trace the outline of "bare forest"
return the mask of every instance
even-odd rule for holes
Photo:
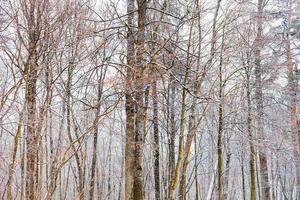
[[[300,200],[300,0],[0,0],[0,199],[5,200]]]

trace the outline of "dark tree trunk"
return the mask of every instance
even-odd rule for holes
[[[160,200],[160,166],[159,162],[160,156],[159,134],[158,117],[158,104],[157,85],[156,81],[154,81],[153,86],[153,128],[154,146],[154,153],[153,151],[154,157],[154,170],[155,188],[155,200]]]
[[[134,24],[133,25],[134,13],[134,0],[128,0],[127,5],[127,11],[128,17],[127,21],[128,25],[127,36],[127,68],[125,88],[125,96],[126,126],[126,131],[125,129],[126,134],[125,155],[125,200],[132,200],[132,196],[134,171],[134,163],[135,141],[134,142],[135,134],[134,117],[135,115],[133,97],[133,84],[134,76],[132,68],[134,67],[134,58],[135,54],[134,43],[134,38],[133,34],[134,30],[133,28]]]
[[[144,92],[144,86],[143,73],[145,66],[144,60],[145,42],[146,13],[147,4],[147,0],[137,0],[138,10],[138,28],[136,46],[136,62],[134,68],[135,72],[134,75],[134,79],[135,99],[136,103],[135,130],[135,143],[134,166],[134,173],[133,196],[133,200],[143,200],[144,198],[143,178],[142,173],[142,153],[143,137],[142,139],[143,133],[143,122],[144,110],[143,106],[144,104],[143,100]]]
[[[25,67],[25,71],[27,79],[26,81],[27,85],[26,97],[27,109],[27,119],[28,121],[26,143],[27,148],[26,153],[26,189],[26,199],[31,200],[37,199],[36,183],[35,182],[37,174],[35,169],[38,152],[38,144],[36,128],[36,109],[37,111],[36,102],[36,89],[38,74],[37,54],[37,50],[38,33],[36,29],[37,28],[35,22],[37,16],[35,14],[35,7],[36,5],[32,2],[27,2],[29,5],[28,10],[24,11],[24,12],[28,13],[27,19],[28,25],[28,36],[29,40],[28,45],[28,57],[27,62]]]

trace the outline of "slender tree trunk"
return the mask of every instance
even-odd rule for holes
[[[108,172],[107,189],[108,193],[107,195],[107,199],[110,200],[111,200],[112,188],[111,178],[112,174],[112,134],[113,134],[111,130],[109,140],[108,159]],[[115,123],[115,120],[114,121]],[[114,125],[113,126],[114,128]]]
[[[229,141],[227,143],[228,147],[227,148],[226,163],[225,167],[224,184],[224,200],[228,200],[230,199],[229,182],[230,169],[231,159],[231,153]]]
[[[153,127],[154,147],[154,153],[153,151],[154,157],[154,169],[155,189],[155,200],[160,200],[160,162],[159,164],[160,154],[159,134],[158,119],[158,102],[157,87],[157,83],[158,82],[154,81],[152,90],[153,94]]]
[[[255,92],[256,100],[257,118],[256,117],[257,124],[257,130],[258,136],[260,139],[260,141],[264,141],[265,136],[263,122],[264,111],[263,110],[263,102],[262,81],[262,77],[261,54],[262,41],[263,21],[263,0],[258,0],[258,6],[257,23],[258,29],[257,31],[255,51],[254,50],[255,58]],[[258,152],[259,154],[260,167],[261,181],[260,179],[261,185],[261,189],[262,199],[267,200],[271,199],[270,192],[269,182],[268,175],[268,167],[266,153],[261,147]]]
[[[97,97],[97,101],[95,115],[94,124],[93,143],[92,165],[91,168],[91,177],[89,185],[89,199],[92,200],[94,199],[94,194],[95,182],[97,163],[97,155],[98,135],[98,125],[97,120],[100,113],[101,105],[101,101],[103,90],[103,82],[105,78],[106,72],[106,68],[102,68],[100,69],[100,73],[98,76],[98,80]],[[105,53],[104,51],[103,56],[105,59]]]
[[[224,113],[224,102],[223,89],[224,85],[223,82],[223,76],[222,72],[223,66],[223,54],[224,48],[225,30],[225,26],[224,24],[223,29],[222,40],[220,57],[219,70],[219,106],[218,110],[219,114],[219,118],[217,142],[218,165],[218,175],[217,190],[218,200],[224,200],[224,187],[223,168],[223,141],[222,141],[224,125],[224,121],[223,117]]]
[[[92,200],[94,199],[94,194],[95,176],[97,160],[97,153],[98,135],[98,128],[96,124],[94,128],[93,139],[93,146],[92,161],[91,172],[91,176],[89,185],[89,199]],[[97,112],[98,114],[98,110],[101,110],[97,108]]]
[[[195,114],[196,110],[197,97],[199,96],[202,82],[206,74],[205,68],[203,73],[202,71],[202,76],[198,77],[199,75],[200,52],[199,48],[198,62],[194,86],[194,92],[191,109],[191,113],[189,117],[189,129],[187,137],[184,151],[182,155],[183,163],[179,158],[176,166],[176,170],[178,169],[181,175],[179,195],[180,200],[186,200],[186,173],[190,151],[191,146],[197,129],[197,125],[202,118],[201,116],[198,122],[198,119],[196,124]],[[221,0],[218,0],[213,22],[213,33],[211,43],[210,57],[205,67],[210,66],[212,63],[213,58],[215,54],[215,47],[217,36],[217,32],[216,25],[219,11],[221,3]],[[194,20],[192,20],[192,24],[189,33],[189,41],[188,48],[187,52],[190,52],[191,45],[193,34]],[[186,63],[187,67],[185,77],[184,86],[186,82],[186,78],[188,78],[190,69],[190,62],[189,55]],[[197,18],[199,10],[199,4],[197,0],[195,3],[196,4],[194,12],[195,15],[193,19]],[[200,23],[198,20],[198,26],[200,30]],[[176,180],[176,175],[173,179]],[[185,132],[182,130],[182,134]],[[173,184],[177,182],[174,181]],[[185,91],[185,89],[182,90]],[[207,106],[205,109],[206,110]],[[180,145],[179,148],[180,150]],[[200,34],[201,37],[201,33]]]
[[[223,103],[220,101],[222,101],[220,98],[219,109],[219,123],[218,132],[217,145],[218,163],[218,169],[217,192],[218,198],[219,200],[223,200],[224,199],[223,182],[223,155],[222,146],[223,120]],[[220,89],[219,93],[220,91],[219,97],[222,98],[222,93],[221,95],[223,89]],[[221,77],[220,79],[222,79]]]
[[[73,140],[71,132],[71,97],[72,93],[71,92],[72,83],[73,69],[73,64],[74,63],[70,62],[67,71],[68,69],[68,76],[66,89],[67,107],[66,111],[67,123],[67,135],[73,151],[74,152],[75,160],[77,165],[78,179],[78,191],[79,195],[78,196],[80,200],[83,199],[83,173],[82,166],[80,158],[78,151],[75,146],[73,142]]]
[[[25,179],[25,156],[26,158],[25,152],[26,154],[25,147],[26,139],[23,139],[21,144],[21,141],[20,143],[21,163],[20,162],[21,172],[21,185],[20,194],[21,192],[20,197],[21,199],[25,199],[24,196],[25,195],[24,192],[26,186]],[[23,130],[23,137],[25,137],[26,133],[25,135],[25,130]]]
[[[23,121],[23,114],[22,112],[19,116],[19,120],[17,128],[16,133],[14,140],[14,145],[13,150],[12,159],[9,166],[8,176],[7,187],[7,200],[13,200],[14,198],[14,196],[12,192],[12,179],[14,171],[15,165],[14,167],[15,163],[16,157],[19,144],[20,137],[21,133],[21,129]]]
[[[297,116],[297,98],[296,87],[296,83],[293,76],[293,66],[291,52],[290,44],[287,44],[287,57],[288,77],[288,84],[290,96],[290,103],[289,107],[290,115],[290,122],[291,130],[293,135],[294,155],[295,159],[296,177],[296,189],[297,199],[300,199],[300,157],[299,142],[299,138],[298,134],[299,130],[298,131]]]
[[[170,193],[171,189],[172,181],[174,177],[173,176],[175,172],[175,143],[176,131],[175,112],[175,100],[176,90],[174,77],[171,76],[170,79],[170,83],[169,85],[170,89],[169,102],[170,118],[170,122],[169,120],[170,126],[170,131],[168,140],[169,140],[168,150],[169,148],[168,165],[168,173],[169,177],[168,194]]]
[[[26,155],[26,194],[25,198],[29,200],[35,200],[37,197],[36,185],[35,181],[37,176],[35,168],[36,166],[36,162],[38,150],[38,145],[36,129],[36,98],[37,94],[36,88],[38,75],[37,54],[36,46],[37,44],[37,32],[35,24],[36,17],[35,14],[35,6],[36,6],[34,2],[26,2],[30,4],[29,5],[28,10],[29,16],[27,16],[29,30],[28,31],[29,40],[28,59],[26,64],[25,69],[27,80],[26,79],[27,85],[26,97],[27,109],[27,127],[26,148],[27,146]]]
[[[246,93],[247,103],[247,129],[250,145],[250,162],[249,160],[250,168],[250,187],[249,185],[250,191],[250,200],[256,200],[256,190],[255,171],[255,150],[253,142],[253,135],[251,127],[252,125],[252,118],[251,99],[250,80],[250,71],[248,68],[247,72],[246,77],[247,75],[247,89]]]
[[[194,162],[195,178],[195,200],[199,200],[201,198],[200,195],[199,187],[198,176],[198,155],[199,157],[198,150],[197,139],[198,138],[194,137],[194,148],[195,158]]]
[[[196,195],[195,200],[197,200],[201,199],[201,194],[199,190],[198,173],[198,158],[199,154],[198,151],[197,138],[198,137],[194,136],[194,143],[195,159],[194,163],[195,177],[195,189]],[[201,50],[202,46],[200,41],[198,48],[198,53],[196,75],[195,89],[196,93],[197,91],[200,92],[200,85],[198,84],[201,84],[199,77],[198,78],[199,74],[198,71],[199,71],[201,59]],[[200,40],[202,39],[201,20],[201,9],[199,4],[199,0],[197,0],[196,3],[196,10],[198,11],[197,18],[198,18],[197,22],[198,30],[198,39]],[[200,94],[195,94],[198,95]]]
[[[190,132],[187,139],[186,143],[186,149],[184,149],[184,142],[185,122],[185,118],[187,106],[186,100],[187,96],[187,90],[184,88],[182,90],[182,98],[180,118],[180,124],[179,131],[180,129],[179,138],[178,156],[176,166],[173,177],[172,176],[171,189],[169,192],[169,200],[173,200],[175,199],[175,195],[178,184],[180,181],[179,198],[181,200],[185,199],[185,192],[186,176],[187,160],[186,158],[189,153],[191,143],[190,145],[187,144],[192,142],[193,133]],[[190,62],[189,55],[186,62],[186,66],[183,83],[184,86],[185,87],[189,78],[190,72]],[[190,26],[189,33],[188,49],[187,51],[189,54],[191,45],[193,29],[193,24]],[[189,128],[192,129],[194,124],[195,124],[194,117],[193,113],[192,113],[189,118]],[[191,21],[194,23],[194,20]]]
[[[144,111],[143,116],[143,134],[142,139],[144,144],[146,139],[147,133],[147,125],[148,115],[149,99],[150,89],[151,89],[150,85],[147,85],[145,91],[144,98],[143,113]],[[146,79],[147,83],[145,84],[148,84],[148,79],[147,81]]]
[[[119,185],[118,197],[117,200],[121,200],[122,197],[123,197],[124,200],[125,196],[122,196],[122,195],[123,187],[122,188],[123,184],[123,182],[122,184],[124,175],[124,170],[121,170],[120,178],[119,182],[118,186]],[[126,157],[125,156],[125,151],[123,146],[122,151],[122,158]],[[122,161],[120,165],[121,165],[121,169],[124,169],[124,162]],[[125,144],[124,142],[123,144]]]
[[[246,200],[246,191],[245,176],[244,161],[244,156],[245,156],[243,152],[242,151],[241,162],[241,170],[242,178],[241,176],[242,180],[242,192],[243,200]]]
[[[132,68],[134,67],[134,58],[135,54],[134,43],[134,38],[133,34],[134,30],[133,28],[134,24],[133,20],[134,18],[134,0],[128,0],[127,5],[127,11],[128,17],[127,22],[128,26],[127,35],[127,67],[125,95],[126,126],[126,131],[125,129],[126,134],[125,157],[125,200],[132,200],[133,196],[132,195],[134,179],[133,180],[134,174],[134,166],[135,138],[135,130],[134,121],[135,111],[132,93],[133,89],[132,83],[133,85],[134,76]]]
[[[258,189],[257,198],[259,200],[261,199],[260,190],[259,192],[260,185],[259,172],[259,168],[258,163],[259,157],[257,160],[257,158],[259,155],[257,151],[256,154],[255,159],[256,157],[255,162],[256,176],[256,181],[257,185],[256,183]]]
[[[138,10],[138,28],[136,46],[136,58],[134,78],[135,96],[136,105],[135,128],[135,142],[134,165],[134,173],[133,196],[133,200],[144,200],[144,194],[142,170],[142,148],[143,142],[142,138],[143,134],[143,120],[144,110],[143,106],[144,86],[143,74],[145,66],[144,60],[145,46],[145,38],[146,16],[147,0],[137,0]]]
[[[290,98],[289,113],[290,111],[290,124],[293,137],[294,155],[295,159],[296,179],[296,199],[300,199],[300,158],[299,137],[298,121],[297,116],[297,92],[296,81],[294,77],[293,68],[294,64],[293,64],[291,47],[289,35],[290,34],[286,33],[286,53],[287,59],[288,81],[288,87]],[[289,0],[287,5],[288,9],[288,24],[291,24],[292,16],[292,2],[293,1]]]
[[[160,152],[159,135],[159,131],[158,110],[158,103],[157,84],[157,80],[156,76],[157,76],[155,69],[155,65],[154,64],[153,68],[150,73],[151,78],[153,78],[152,95],[153,93],[153,139],[154,143],[153,147],[154,147],[153,153],[154,157],[154,174],[155,194],[155,198],[156,200],[160,200],[161,199],[160,188]],[[152,40],[154,43],[159,42],[158,38],[159,26],[161,25],[156,25],[153,29]],[[158,59],[156,53],[156,46],[153,45],[151,49],[151,55],[153,56],[152,58],[156,63]],[[147,110],[148,102],[148,97],[150,88],[149,87],[146,89],[145,96],[145,104]],[[168,4],[168,0],[164,0],[161,10],[164,11],[166,10]],[[158,20],[162,21],[163,19],[164,14],[162,12]],[[145,127],[146,123],[145,123],[144,128],[144,132],[146,131]],[[156,7],[155,4],[154,7]],[[146,122],[146,118],[145,121]]]
[[[180,119],[180,124],[179,131],[180,129],[179,138],[178,156],[176,166],[174,172],[174,173],[172,176],[171,186],[168,197],[169,200],[174,200],[177,187],[179,180],[180,173],[182,169],[183,156],[184,152],[183,146],[184,140],[184,128],[186,108],[186,101],[187,91],[184,89],[183,88],[182,95],[182,101]],[[184,80],[184,84],[186,83],[189,72],[189,70],[187,67],[186,70]]]
[[[35,173],[37,150],[38,152],[38,146],[36,136],[36,89],[37,71],[37,67],[31,57],[29,63],[30,67],[30,68],[28,76],[28,81],[27,104],[27,110],[28,114],[27,118],[28,120],[27,135],[26,141],[27,151],[26,159],[27,157],[26,178],[26,198],[31,200],[35,200],[36,198],[36,190],[35,181],[37,174]]]

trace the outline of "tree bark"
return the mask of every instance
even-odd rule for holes
[[[218,111],[219,117],[218,122],[218,129],[217,144],[218,164],[218,174],[217,191],[218,199],[220,200],[224,200],[224,187],[223,166],[223,139],[224,119],[223,120],[224,112],[224,97],[223,93],[224,93],[223,89],[224,91],[223,75],[223,53],[224,49],[225,31],[225,24],[223,27],[222,40],[220,56],[219,71],[219,106]]]
[[[154,152],[153,151],[154,157],[154,169],[155,189],[155,200],[160,200],[160,161],[159,163],[160,155],[160,148],[159,139],[158,112],[158,102],[157,87],[157,83],[158,82],[154,81],[152,90],[153,94],[153,126]]]
[[[134,16],[134,0],[128,0],[127,5],[127,12],[128,16],[127,21],[128,26],[127,35],[127,67],[125,95],[125,100],[126,122],[126,131],[125,129],[126,134],[125,155],[125,200],[132,200],[133,181],[134,173],[134,160],[135,144],[134,140],[135,136],[135,130],[134,121],[135,111],[132,93],[133,91],[133,85],[132,87],[134,77],[132,68],[134,67],[134,58],[135,54],[134,43],[134,37],[133,33],[134,31],[133,26],[134,26],[133,22]]]
[[[36,161],[38,153],[38,144],[36,128],[36,99],[37,93],[36,88],[38,75],[37,52],[38,33],[35,21],[37,16],[35,14],[36,7],[35,2],[29,1],[25,4],[29,4],[28,10],[24,11],[29,15],[27,15],[28,31],[28,39],[29,37],[28,46],[28,55],[27,62],[25,68],[27,88],[26,94],[27,116],[27,127],[26,148],[27,146],[26,155],[26,193],[25,198],[29,200],[33,200],[37,199],[36,185],[35,181],[38,175],[35,170],[36,166]]]
[[[145,34],[146,20],[146,16],[147,0],[137,0],[138,10],[138,28],[136,46],[136,62],[134,66],[134,83],[136,107],[135,109],[136,113],[135,118],[135,144],[134,163],[133,196],[133,200],[143,200],[144,198],[143,178],[142,173],[142,161],[143,129],[143,122],[144,110],[143,106],[144,86],[143,74],[145,67],[144,52],[145,54]]]
[[[300,199],[300,157],[299,136],[299,132],[297,114],[297,89],[296,84],[297,84],[295,79],[293,70],[294,70],[293,66],[294,66],[293,62],[291,45],[290,40],[289,33],[286,33],[285,41],[286,45],[286,52],[288,76],[288,88],[290,99],[289,105],[290,119],[290,123],[293,140],[294,156],[295,160],[296,178],[296,199]],[[288,10],[288,24],[291,24],[292,18],[292,9],[293,5],[291,0],[288,0],[288,6],[287,4]]]
[[[7,188],[7,200],[13,200],[14,198],[14,196],[12,192],[12,181],[15,165],[14,167],[18,148],[20,138],[22,125],[23,121],[23,111],[19,116],[19,120],[17,128],[15,137],[14,138],[14,142],[12,158],[10,159],[12,159],[9,165],[8,175]]]
[[[182,171],[184,151],[183,147],[184,139],[184,128],[186,108],[186,99],[187,93],[186,89],[183,88],[182,95],[181,111],[180,116],[180,124],[179,131],[180,129],[179,138],[178,144],[179,142],[178,152],[178,156],[176,166],[172,178],[170,190],[168,195],[168,199],[170,200],[174,200],[177,187],[178,184],[181,171]],[[186,83],[189,72],[189,70],[187,66],[186,69],[184,80],[184,86]]]
[[[100,77],[98,77],[97,99],[97,100],[95,116],[94,128],[93,139],[93,151],[92,158],[91,175],[89,191],[89,199],[92,200],[94,199],[94,194],[95,180],[97,164],[97,154],[98,136],[98,124],[96,121],[100,112],[101,107],[100,106],[100,102],[102,97],[103,85],[103,81],[105,77],[105,72],[103,72],[103,68],[101,68]]]
[[[250,167],[250,187],[249,185],[250,191],[250,200],[256,200],[256,190],[255,171],[255,150],[253,142],[253,135],[251,125],[252,127],[252,119],[251,98],[250,79],[250,73],[249,64],[248,67],[246,74],[247,78],[246,82],[247,86],[246,96],[247,102],[247,131],[249,139],[250,147],[250,159],[249,163]]]
[[[264,131],[263,118],[264,114],[263,107],[263,100],[262,81],[262,77],[261,54],[262,41],[263,21],[263,0],[258,0],[257,27],[257,33],[255,45],[255,52],[254,50],[255,58],[255,92],[256,102],[257,118],[256,116],[257,128],[258,138],[263,142],[265,138]],[[268,175],[268,167],[266,153],[262,146],[258,151],[260,164],[261,184],[261,194],[262,199],[267,200],[271,198],[270,195],[270,191]]]
[[[169,105],[170,119],[169,124],[170,122],[169,139],[168,137],[169,142],[168,147],[169,151],[168,162],[169,183],[168,188],[168,193],[170,193],[172,184],[173,176],[175,172],[175,143],[176,131],[175,112],[175,101],[176,89],[174,77],[170,76],[170,81],[169,88],[170,86]]]

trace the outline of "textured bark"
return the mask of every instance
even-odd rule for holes
[[[136,62],[134,66],[134,81],[135,97],[136,105],[135,112],[136,110],[135,121],[135,142],[134,165],[134,172],[133,195],[133,200],[144,200],[144,192],[142,170],[142,153],[143,137],[142,139],[143,133],[143,122],[144,110],[143,106],[144,86],[143,74],[145,66],[144,60],[145,46],[145,36],[146,16],[147,0],[137,0],[138,10],[138,28],[136,46]]]
[[[246,200],[246,188],[245,179],[244,160],[244,153],[242,153],[241,160],[241,170],[242,178],[241,176],[242,180],[242,190],[243,200]]]
[[[198,179],[198,154],[199,156],[198,151],[197,139],[198,138],[194,137],[194,149],[195,157],[194,164],[195,176],[194,174],[195,182],[195,200],[199,200],[200,198],[199,184]]]
[[[35,49],[34,44],[31,44],[31,50],[33,54],[30,57],[28,63],[29,67],[28,80],[27,101],[27,110],[28,114],[27,118],[28,120],[27,133],[26,142],[27,148],[27,152],[26,159],[27,157],[26,184],[26,198],[32,200],[36,199],[36,193],[35,188],[36,190],[35,180],[37,175],[35,170],[37,157],[38,145],[36,129],[36,93],[37,71],[37,65],[35,59]]]
[[[218,112],[219,116],[218,123],[218,129],[217,144],[218,164],[217,191],[217,195],[219,200],[224,200],[224,187],[223,168],[223,143],[222,136],[223,138],[224,121],[223,117],[224,113],[224,97],[223,93],[224,93],[223,73],[223,54],[224,48],[225,30],[225,26],[224,24],[223,29],[222,40],[220,56],[219,71],[219,105]]]
[[[250,147],[250,159],[249,163],[250,167],[250,186],[249,184],[250,192],[250,200],[256,200],[256,190],[255,171],[255,150],[253,142],[253,135],[251,127],[252,125],[252,118],[251,99],[250,80],[250,70],[248,70],[246,75],[247,77],[247,89],[246,93],[247,105],[247,131],[249,139]]]
[[[126,137],[125,158],[125,200],[130,200],[132,197],[133,175],[134,157],[135,146],[134,145],[134,129],[135,131],[134,122],[134,109],[134,103],[133,101],[131,92],[127,91],[125,95],[126,97],[125,107],[126,113]],[[127,69],[127,75],[126,79],[130,79],[130,76],[132,76],[132,72],[131,69]],[[125,87],[128,88],[125,90],[130,90],[129,87]]]
[[[295,162],[296,174],[296,199],[300,199],[300,158],[299,137],[299,133],[297,114],[297,92],[296,81],[294,77],[293,68],[294,64],[293,63],[292,53],[289,35],[287,32],[285,40],[286,46],[286,50],[288,77],[288,89],[290,101],[289,103],[290,121],[291,130],[293,138],[294,158]],[[291,0],[289,0],[287,5],[288,9],[288,24],[291,24],[292,18],[292,9],[293,5]]]
[[[96,127],[94,128],[93,139],[93,149],[92,158],[91,175],[89,191],[89,199],[92,200],[93,200],[94,194],[95,178],[96,167],[97,157],[97,149],[98,133],[98,128]]]
[[[223,187],[223,167],[222,142],[223,124],[223,105],[220,105],[223,103],[220,103],[219,108],[219,125],[218,132],[217,145],[218,163],[218,169],[217,186],[217,195],[219,200],[223,200],[224,199],[223,192],[224,194]]]
[[[35,182],[37,178],[38,174],[36,174],[36,163],[38,152],[38,144],[36,128],[36,111],[37,109],[36,104],[36,99],[37,87],[36,89],[38,75],[37,52],[38,33],[35,21],[36,21],[36,17],[35,12],[36,8],[35,1],[30,1],[26,2],[28,7],[25,13],[27,14],[28,32],[28,39],[29,37],[28,46],[28,57],[27,62],[25,67],[25,71],[27,79],[26,81],[27,85],[26,97],[27,109],[27,121],[26,154],[26,193],[25,198],[29,200],[33,200],[37,199],[36,183]]]
[[[153,84],[152,93],[153,91],[153,127],[154,147],[154,153],[153,151],[154,157],[154,172],[155,190],[155,200],[160,200],[160,163],[159,165],[160,153],[159,135],[158,118],[158,104],[157,85],[156,80]]]
[[[195,159],[194,163],[195,177],[195,190],[196,194],[195,200],[197,200],[201,199],[201,191],[199,187],[200,183],[198,181],[198,158],[199,154],[198,151],[197,138],[198,137],[194,136],[194,145]],[[200,68],[202,48],[201,42],[200,42],[198,48],[197,68],[196,71],[197,71],[195,83],[194,87],[196,94],[194,95],[199,95],[200,91],[200,88],[201,80],[199,77],[199,70]],[[202,36],[201,23],[201,12],[198,12],[197,17],[198,35],[198,39],[201,40]],[[197,0],[196,3],[196,10],[200,10],[199,0]],[[195,128],[197,128],[196,126]]]
[[[157,77],[155,65],[153,65],[153,69],[151,69],[150,76],[154,79],[152,84],[153,84],[152,88],[153,102],[153,140],[154,146],[153,144],[154,151],[153,149],[154,165],[154,176],[155,194],[155,198],[156,200],[160,200],[161,199],[160,188],[160,148],[159,131],[158,110],[158,104],[157,83]],[[160,29],[160,25],[156,25],[153,29],[152,39],[153,43],[159,42],[158,37],[158,33]],[[150,58],[155,62],[159,61],[156,52],[156,47],[154,44],[151,49],[151,55],[154,57]],[[161,9],[163,12],[160,14],[159,21],[162,21],[163,19],[164,14],[163,13],[166,9],[168,4],[168,0],[164,0],[163,5]],[[148,105],[149,86],[146,90],[145,99],[145,104],[146,110]],[[144,133],[146,129],[144,124]],[[168,135],[169,140],[170,140],[170,136]],[[169,173],[171,169],[172,171],[171,166],[169,171]],[[174,123],[173,127],[174,125],[175,127],[175,121]],[[154,7],[156,6],[155,4]]]
[[[25,199],[25,193],[24,191],[26,186],[25,177],[25,161],[26,153],[25,146],[26,140],[24,139],[21,144],[21,142],[20,142],[21,158],[20,169],[21,167],[21,185],[20,194],[21,192],[20,197],[21,199]],[[23,136],[27,135],[25,133],[25,129],[23,132]]]
[[[145,90],[144,97],[143,114],[143,134],[142,139],[144,144],[145,142],[145,141],[147,134],[147,125],[148,115],[149,99],[150,89],[151,89],[150,85],[147,85]],[[146,80],[147,82],[149,81],[147,80]]]
[[[100,102],[102,97],[103,85],[103,81],[105,77],[105,72],[103,72],[103,68],[101,68],[100,77],[98,77],[97,99],[97,105],[95,115],[94,127],[93,140],[93,149],[92,158],[91,173],[91,177],[89,185],[89,199],[92,200],[94,199],[94,193],[95,181],[97,158],[97,154],[98,136],[98,125],[97,121],[96,121],[100,113]]]
[[[174,172],[175,174],[175,143],[176,131],[175,112],[175,100],[176,90],[174,77],[171,76],[170,79],[170,83],[169,88],[170,86],[169,105],[170,119],[169,124],[170,122],[169,139],[169,146],[168,144],[169,152],[168,162],[169,170],[168,168],[169,178],[169,183],[168,194],[171,190],[171,188]]]
[[[255,45],[255,52],[254,50],[255,58],[255,91],[256,103],[256,107],[257,115],[256,113],[257,131],[258,137],[260,141],[264,141],[265,135],[264,131],[263,118],[264,114],[263,107],[263,101],[262,80],[262,76],[261,53],[262,42],[263,20],[263,0],[258,0],[258,4],[257,25],[257,33]],[[268,175],[268,167],[266,153],[264,149],[260,148],[258,152],[259,156],[260,166],[261,181],[260,179],[261,191],[261,198],[265,200],[271,199],[270,195],[270,191]]]
[[[126,133],[125,156],[125,200],[131,200],[132,198],[133,181],[134,171],[133,172],[134,166],[134,150],[135,152],[134,139],[135,130],[134,123],[134,105],[132,93],[133,89],[132,84],[134,78],[133,75],[134,56],[135,52],[134,47],[133,27],[134,9],[134,0],[128,0],[127,5],[127,11],[128,17],[127,22],[128,26],[127,35],[127,64],[126,85],[125,99],[126,123]]]
[[[228,140],[227,142],[228,148],[227,146],[226,160],[224,179],[224,200],[228,200],[230,199],[229,182],[230,168],[231,160],[231,156],[230,147],[229,147],[230,145]]]

